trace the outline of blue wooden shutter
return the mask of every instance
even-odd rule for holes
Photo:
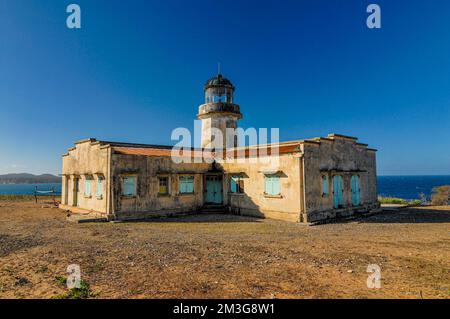
[[[279,176],[273,176],[272,179],[272,195],[279,195],[280,193],[280,180]]]
[[[181,193],[185,193],[186,191],[185,181],[185,177],[183,176],[179,178],[179,192]]]
[[[232,176],[230,180],[230,189],[231,193],[237,193],[238,191],[238,181],[239,177],[233,176]]]
[[[360,193],[359,176],[355,175],[353,175],[351,179],[351,183],[352,199],[352,204],[355,205],[355,206],[360,204]]]
[[[328,176],[326,175],[325,174],[322,178],[322,184],[323,188],[322,189],[323,195],[328,195],[329,193],[329,187]]]
[[[96,195],[97,197],[101,197],[103,193],[103,182],[102,184],[103,179],[102,178],[98,178],[97,183],[97,190]]]
[[[267,194],[271,194],[272,190],[272,184],[270,176],[265,176],[265,193]]]
[[[187,178],[187,193],[194,193],[194,178],[195,177],[191,176]]]
[[[179,186],[179,192],[182,193],[194,193],[194,177],[192,176],[181,176],[179,180],[180,181]]]
[[[343,180],[342,176],[337,175],[333,177],[333,204],[334,208],[337,208],[341,205],[343,205]]]
[[[344,185],[343,184],[343,180],[342,176],[339,176],[339,204],[342,205],[343,205],[344,201],[343,194]]]
[[[265,176],[265,193],[269,195],[279,195],[280,193],[280,187],[279,180],[279,176]]]
[[[85,182],[85,195],[87,196],[91,196],[91,181],[90,179],[86,179]]]

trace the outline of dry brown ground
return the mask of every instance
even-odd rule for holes
[[[227,215],[195,216],[153,222],[78,224],[66,221],[66,214],[58,209],[44,208],[31,202],[0,201],[0,298],[49,298],[64,292],[55,280],[55,276],[66,276],[66,267],[70,264],[80,264],[83,278],[89,283],[98,298],[343,298],[415,298],[450,298],[450,207],[433,207],[425,209],[409,209],[396,213],[388,213],[349,222],[310,227],[292,223],[270,220],[261,220]],[[366,285],[368,264],[379,264],[382,270],[382,288],[377,290],[368,289]]]

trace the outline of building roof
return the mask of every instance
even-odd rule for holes
[[[262,144],[232,148],[227,149],[225,152],[221,151],[212,151],[207,149],[195,148],[185,148],[175,155],[179,157],[204,158],[224,158],[251,157],[256,155],[261,156],[276,154],[297,154],[302,153],[302,149],[301,145],[306,144],[314,144],[319,145],[323,142],[332,142],[335,140],[344,140],[352,142],[356,145],[364,148],[369,151],[377,151],[376,149],[368,148],[368,144],[358,143],[356,137],[347,136],[338,134],[330,134],[326,137],[318,137],[310,139],[289,141],[285,142],[266,144]],[[111,147],[115,153],[127,155],[164,157],[165,156],[173,156],[172,151],[175,146],[147,144],[142,144],[121,142],[99,141],[93,138],[89,138],[75,143],[76,144],[87,143],[98,144],[104,147]],[[75,149],[73,148],[68,151]]]
[[[113,150],[116,154],[131,155],[149,156],[160,157],[168,156],[168,157],[172,156],[172,146],[170,149],[152,148],[145,148],[125,147],[121,147],[113,146]],[[178,151],[174,150],[174,156],[179,157],[186,157],[197,158],[195,157],[202,158],[200,157],[207,158],[213,158],[214,155],[213,152],[206,150],[203,151],[199,149],[190,149],[186,150],[182,150]]]
[[[233,84],[231,82],[229,79],[225,78],[220,74],[218,74],[218,75],[208,80],[205,85],[205,90],[211,87],[223,86],[228,87],[234,88]]]

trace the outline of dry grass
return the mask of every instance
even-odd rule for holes
[[[34,195],[0,195],[0,201],[28,201],[33,200],[35,199]]]
[[[0,298],[51,298],[68,292],[55,278],[67,277],[66,269],[69,264],[80,264],[83,277],[97,298],[269,298],[274,296],[278,298],[419,298],[421,293],[424,298],[450,298],[450,261],[450,207],[411,208],[398,213],[384,214],[356,221],[311,227],[285,222],[223,215],[195,216],[144,223],[126,223],[78,224],[66,222],[65,213],[57,209],[45,208],[30,201],[1,201],[0,206]],[[382,289],[369,290],[366,285],[368,263],[381,265],[382,273]]]

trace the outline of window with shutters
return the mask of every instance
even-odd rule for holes
[[[280,189],[280,177],[277,175],[265,175],[264,181],[265,183],[264,191],[266,195],[273,196],[278,196],[281,194]]]
[[[230,179],[230,192],[234,194],[240,194],[244,193],[244,181],[242,177],[240,176],[232,176]]]
[[[97,180],[96,196],[98,199],[102,199],[103,197],[103,184],[104,178],[99,176]]]
[[[169,193],[169,177],[167,176],[159,176],[158,179],[158,186],[159,184],[158,193],[160,195],[168,195]]]
[[[179,179],[179,193],[182,194],[193,194],[194,192],[194,176],[192,175],[188,176],[180,176]]]
[[[90,177],[86,177],[85,182],[85,186],[84,193],[85,197],[90,197],[92,196],[91,191],[92,181]]]
[[[136,196],[136,191],[137,193],[136,187],[137,177],[135,176],[125,176],[123,177],[122,178],[122,195],[126,197],[132,197]]]

